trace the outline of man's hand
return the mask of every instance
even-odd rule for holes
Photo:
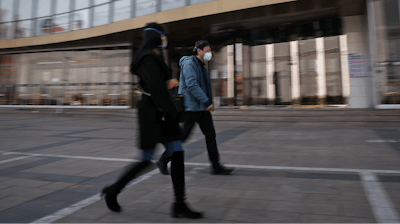
[[[176,79],[172,79],[168,81],[168,89],[171,89],[175,87],[179,86],[179,81]]]
[[[209,106],[206,110],[212,112],[214,112],[215,109],[213,104]]]

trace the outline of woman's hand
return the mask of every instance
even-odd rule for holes
[[[172,79],[168,81],[168,89],[171,89],[175,87],[178,87],[180,83],[179,82],[177,79]]]

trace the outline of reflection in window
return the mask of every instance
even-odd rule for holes
[[[161,11],[164,11],[173,9],[183,7],[185,6],[185,0],[161,0]]]
[[[156,8],[157,0],[137,0],[136,2],[135,13],[136,17],[142,16],[154,13],[156,13]]]
[[[131,0],[118,0],[120,1],[115,1],[114,6],[114,22],[123,20],[128,19],[131,17]]]
[[[90,0],[78,0],[80,1],[75,1],[75,10],[77,10],[89,7]]]
[[[10,23],[6,23],[0,24],[0,39],[12,39],[13,37],[13,24],[12,22]]]
[[[13,38],[21,38],[28,37],[32,36],[32,21],[30,20],[27,20],[23,21],[15,22],[15,28],[14,33],[15,31],[15,37]]]
[[[52,19],[53,23],[51,27],[51,33],[56,33],[65,32],[70,30],[69,14],[61,14],[63,15],[54,16]]]
[[[45,35],[50,34],[54,32],[55,22],[54,24],[53,18],[49,17],[45,17],[47,18],[39,19],[37,21],[36,28],[36,32],[37,36]]]
[[[93,22],[93,26],[97,26],[107,24],[109,23],[109,4],[104,5],[98,6],[94,8],[94,14],[93,18],[94,18]]]
[[[214,0],[190,0],[190,3],[191,5],[203,3],[212,1]]]
[[[72,20],[70,26],[70,30],[77,30],[87,28],[89,28],[89,9],[87,9],[78,11],[72,13]]]
[[[38,8],[37,17],[49,16],[51,13],[50,6],[51,8],[51,0],[38,0],[38,6],[39,6]]]

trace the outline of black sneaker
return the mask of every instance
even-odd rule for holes
[[[213,166],[212,169],[211,174],[214,175],[231,175],[231,174],[234,169],[233,168],[229,169],[231,168],[225,168],[223,165],[219,164],[217,166]]]

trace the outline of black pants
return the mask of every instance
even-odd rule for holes
[[[205,137],[207,148],[209,159],[213,166],[217,166],[220,160],[217,145],[216,138],[216,134],[213,122],[211,113],[208,111],[202,111],[196,112],[188,111],[183,114],[183,122],[184,136],[182,140],[185,141],[190,135],[195,123],[199,123],[198,124],[201,130]]]

